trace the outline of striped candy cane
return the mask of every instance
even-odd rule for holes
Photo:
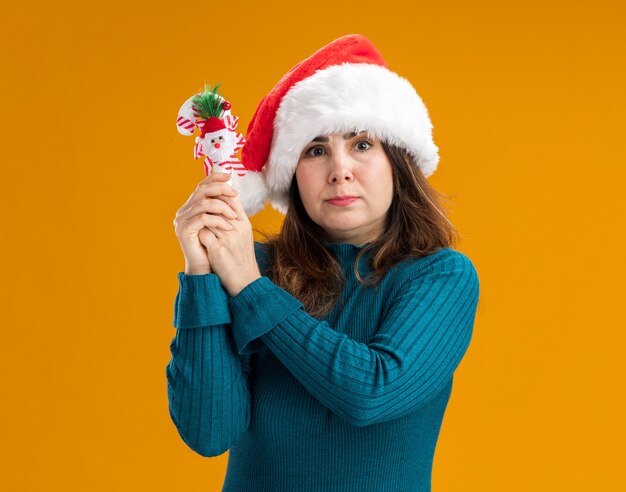
[[[247,172],[247,170],[241,161],[237,158],[236,154],[245,144],[245,139],[243,134],[235,132],[240,118],[236,116],[232,115],[230,111],[230,104],[228,104],[223,116],[223,120],[227,129],[235,134],[236,143],[232,153],[227,160],[216,164],[223,170],[243,177]],[[196,109],[192,103],[193,96],[186,100],[179,110],[177,117],[177,129],[182,135],[189,136],[194,134],[196,128],[201,128],[205,120],[201,119]],[[202,146],[197,137],[194,149],[194,160],[204,157],[203,164],[206,177],[215,171],[215,164],[209,156],[205,155],[202,151]],[[232,178],[227,182],[232,185]]]

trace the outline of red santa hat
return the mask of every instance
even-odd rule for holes
[[[225,130],[226,126],[222,118],[215,117],[211,117],[202,124],[200,138],[204,137],[208,133],[213,133],[221,130]]]
[[[288,192],[302,149],[315,137],[327,134],[366,130],[375,137],[407,150],[427,178],[435,171],[439,160],[438,149],[432,138],[432,126],[426,107],[409,81],[390,70],[375,46],[364,35],[352,34],[336,39],[290,69],[260,102],[248,127],[242,160],[248,171],[245,176],[233,180],[233,186],[240,190],[240,198],[249,216],[263,209],[267,198],[276,210],[286,215],[288,205]]]

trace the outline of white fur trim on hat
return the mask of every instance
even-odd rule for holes
[[[315,137],[328,134],[367,130],[373,136],[409,151],[426,177],[430,176],[435,170],[439,161],[438,150],[432,139],[432,125],[425,105],[409,81],[384,67],[365,63],[344,63],[325,68],[294,84],[281,100],[274,122],[274,130],[270,154],[265,168],[267,185],[269,189],[273,207],[286,214],[288,190],[303,148]]]

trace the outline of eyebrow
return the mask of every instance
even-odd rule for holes
[[[312,142],[318,142],[325,143],[329,141],[329,138],[324,136],[319,136],[312,139]],[[347,140],[356,136],[357,132],[352,131],[354,132],[347,133],[343,135],[344,140]],[[368,132],[365,130],[358,133],[359,135]]]

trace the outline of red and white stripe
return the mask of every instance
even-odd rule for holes
[[[219,163],[219,167],[231,172],[236,172],[238,176],[244,176],[247,172],[247,170],[241,161],[234,156],[232,156],[229,160]]]
[[[179,131],[184,134],[191,135],[195,131],[196,123],[182,116],[177,116],[177,126],[179,127]]]
[[[205,156],[204,162],[203,162],[205,174],[207,176],[213,172],[214,164],[212,160],[207,156]]]
[[[239,117],[231,115],[232,114],[226,114],[223,119],[225,124],[225,125],[229,130],[234,131],[238,125]]]

